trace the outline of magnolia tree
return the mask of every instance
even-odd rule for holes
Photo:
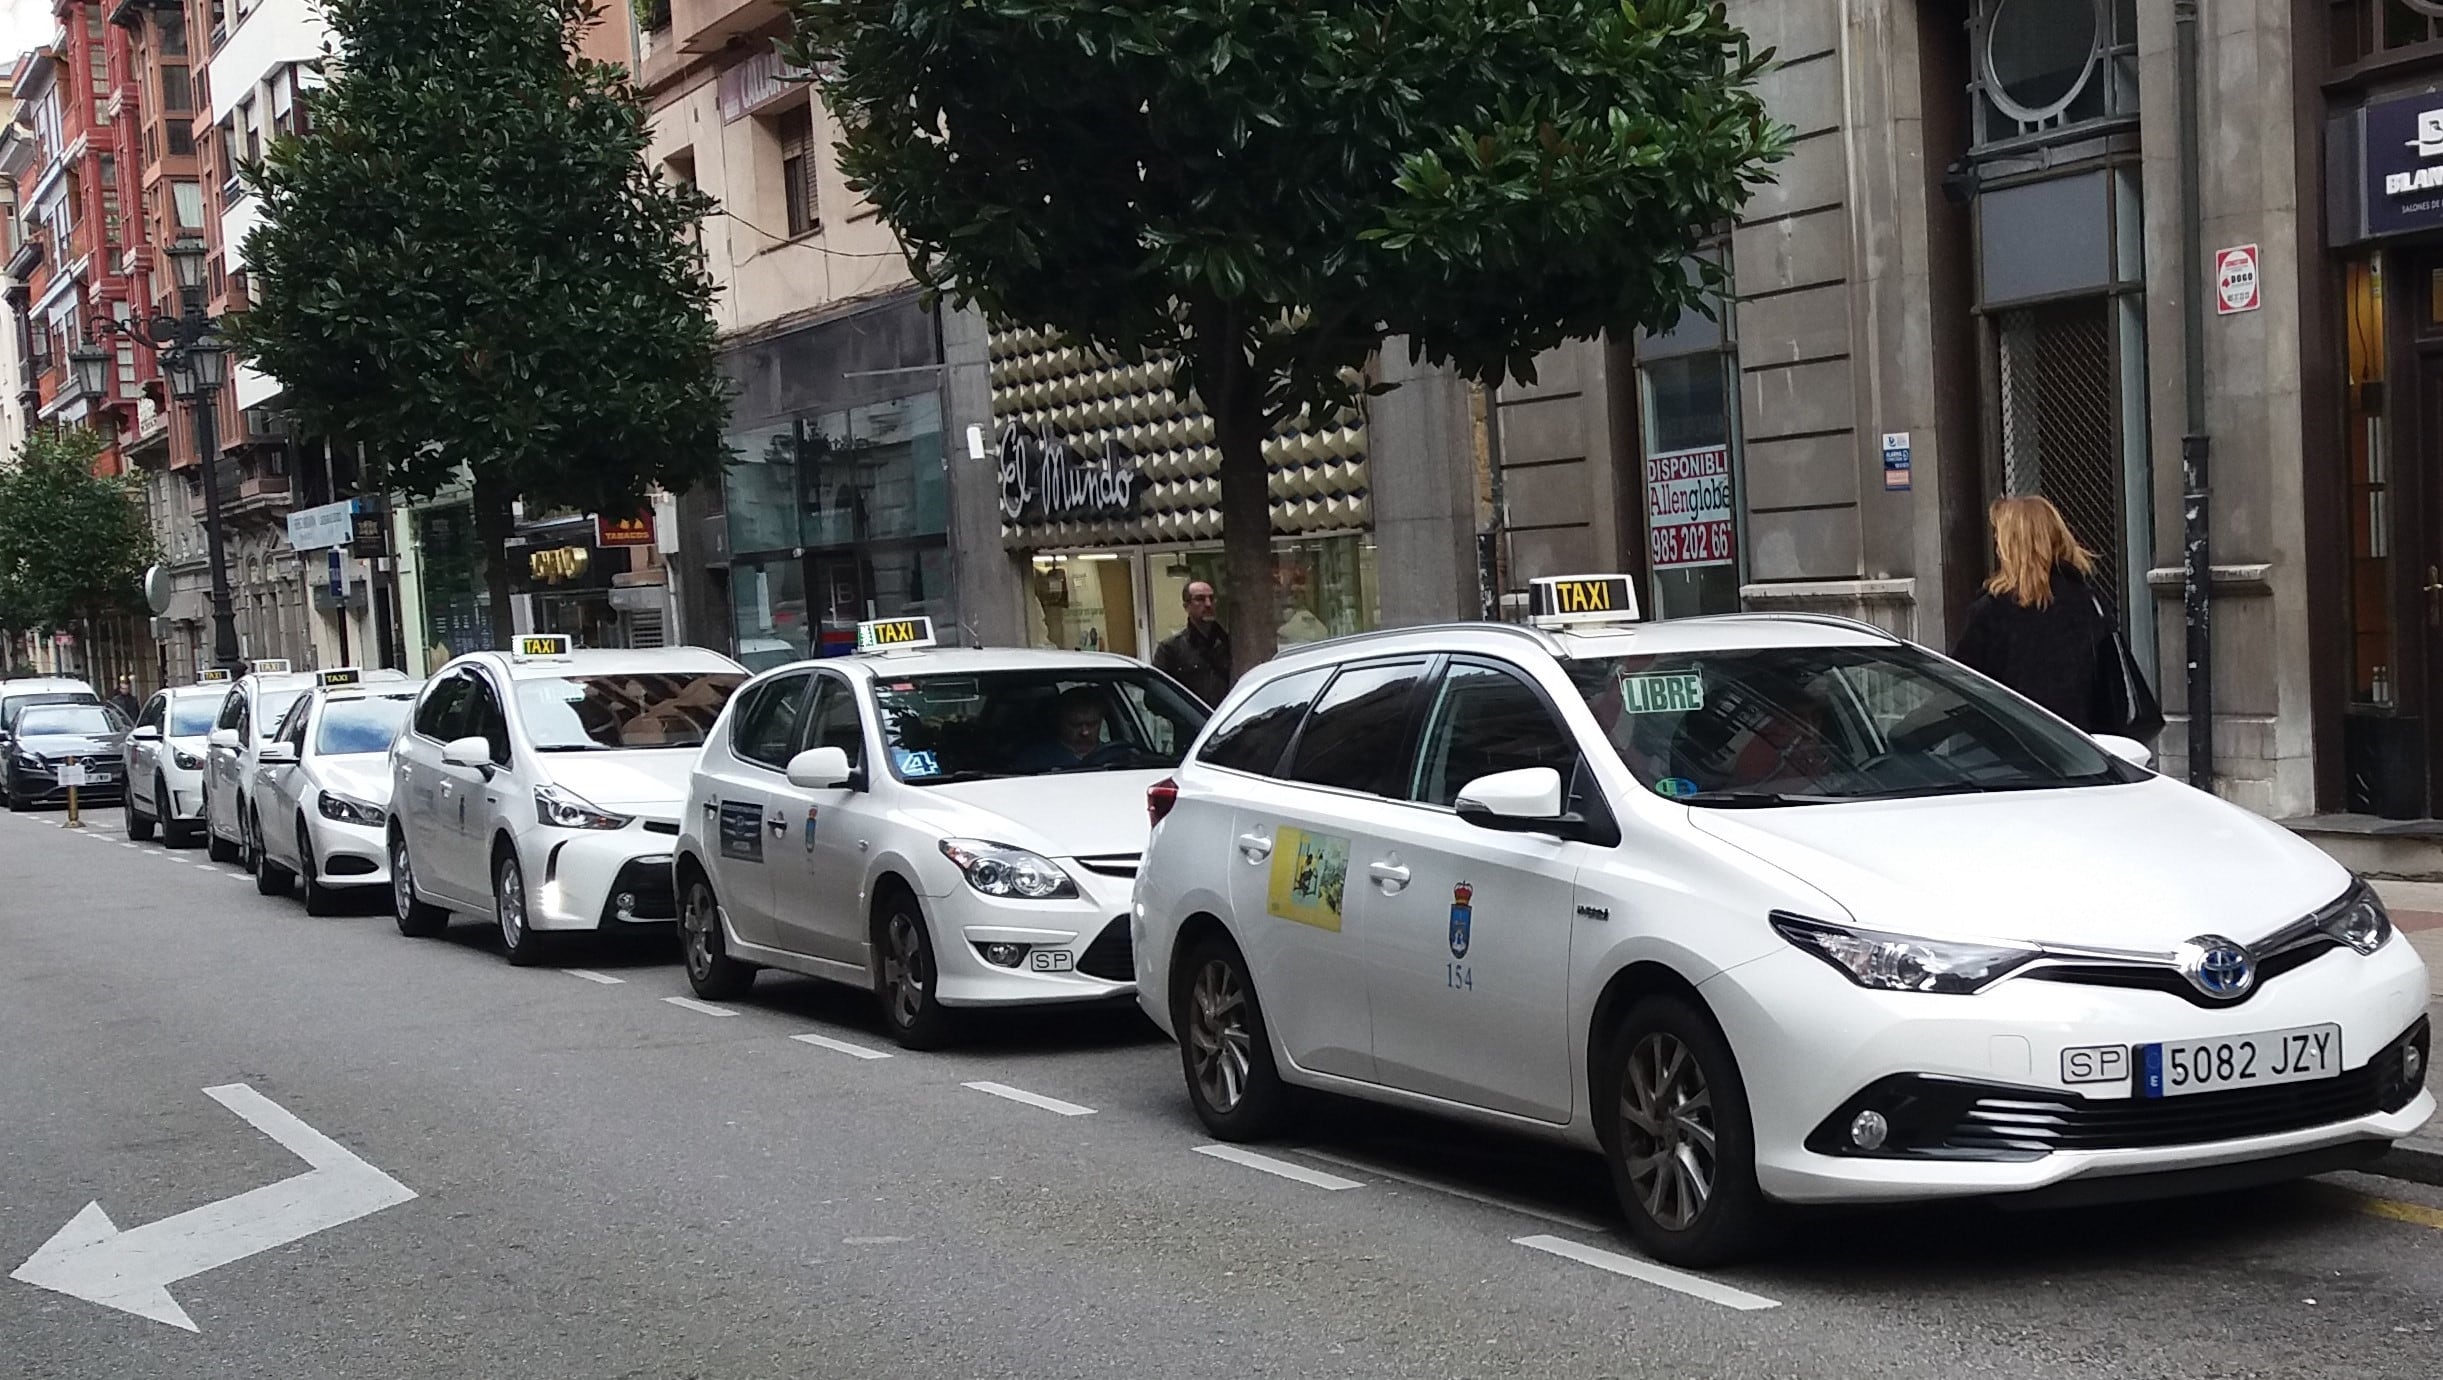
[[[70,628],[96,618],[142,610],[141,577],[154,552],[154,541],[140,493],[130,479],[95,475],[94,464],[105,448],[103,437],[89,429],[37,431],[24,443],[12,465],[0,468],[0,625],[20,633]]]
[[[1284,422],[1355,404],[1386,337],[1479,383],[1532,378],[1532,356],[1565,340],[1666,324],[1719,284],[1716,270],[1685,267],[1697,239],[1726,225],[1784,147],[1752,87],[1765,62],[1710,0],[1027,0],[797,0],[785,57],[813,70],[843,128],[843,167],[895,228],[921,282],[1000,321],[1045,326],[1129,360],[1166,355],[1214,421],[1236,647],[1243,662],[1273,651],[1271,536],[1262,441]]]

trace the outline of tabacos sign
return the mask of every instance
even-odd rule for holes
[[[1001,508],[1005,521],[1018,522],[1029,519],[1056,520],[1120,516],[1133,512],[1145,479],[1140,465],[1108,440],[1098,460],[1082,454],[1063,438],[1044,438],[1014,422],[1002,431],[998,456]]]

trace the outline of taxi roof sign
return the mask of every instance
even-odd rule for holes
[[[226,668],[210,668],[199,672],[197,684],[227,684],[233,679],[230,670]]]
[[[347,667],[320,670],[316,674],[316,685],[322,688],[336,688],[356,686],[363,682],[363,674],[359,668]]]
[[[517,636],[513,641],[512,660],[526,660],[564,658],[572,654],[573,638],[566,634],[530,634]]]
[[[1641,620],[1634,579],[1622,574],[1539,577],[1531,582],[1528,621],[1538,628],[1560,628],[1593,624],[1625,624]]]
[[[255,674],[286,674],[292,672],[292,663],[287,658],[265,658],[253,661],[251,669]]]
[[[857,628],[857,649],[860,654],[923,649],[938,645],[931,618],[919,616],[861,622]]]

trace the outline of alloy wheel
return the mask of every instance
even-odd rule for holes
[[[505,945],[513,953],[526,941],[526,906],[521,877],[514,857],[504,855],[496,870],[496,907]]]
[[[1208,960],[1199,971],[1192,991],[1188,1025],[1189,1048],[1199,1092],[1215,1112],[1226,1114],[1235,1109],[1245,1093],[1251,1067],[1252,1033],[1248,1019],[1246,992],[1232,963],[1218,957]]]
[[[1718,1135],[1710,1087],[1692,1049],[1674,1034],[1653,1030],[1637,1040],[1630,1052],[1622,1080],[1618,1112],[1622,1154],[1631,1188],[1654,1223],[1671,1231],[1685,1230],[1703,1214],[1711,1201],[1719,1169]]]
[[[903,1027],[915,1025],[921,1015],[926,994],[933,977],[927,966],[923,938],[917,927],[921,922],[905,910],[892,915],[886,927],[883,981],[890,1012],[895,1023]]]
[[[410,916],[417,905],[408,851],[404,837],[393,839],[390,850],[390,866],[396,914],[402,917]]]
[[[708,886],[700,880],[691,883],[681,918],[681,927],[686,960],[691,977],[698,983],[710,982],[713,965],[711,930],[718,923],[717,904]]]

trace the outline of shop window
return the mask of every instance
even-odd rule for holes
[[[2443,0],[2331,0],[2331,61],[2340,68],[2443,40]]]
[[[1150,657],[1150,649],[1140,649],[1137,638],[1136,562],[1119,552],[1039,556],[1032,559],[1029,593],[1031,645],[1086,651],[1108,651],[1131,656]]]
[[[2131,121],[2139,112],[2136,0],[1980,0],[1972,25],[1975,144],[1980,148]]]
[[[1715,301],[1713,318],[1688,311],[1667,331],[1639,335],[1636,344],[1651,616],[1659,618],[1739,611],[1742,576],[1736,362],[1727,284]]]
[[[2347,594],[2353,651],[2352,701],[2389,709],[2396,695],[2392,605],[2390,470],[2386,426],[2387,379],[2381,254],[2370,254],[2345,265],[2344,294],[2347,378],[2345,413],[2349,498],[2350,565]]]
[[[802,562],[791,557],[777,560],[740,564],[733,572],[731,581],[734,621],[738,642],[738,659],[751,670],[763,670],[811,655],[812,645]]]

